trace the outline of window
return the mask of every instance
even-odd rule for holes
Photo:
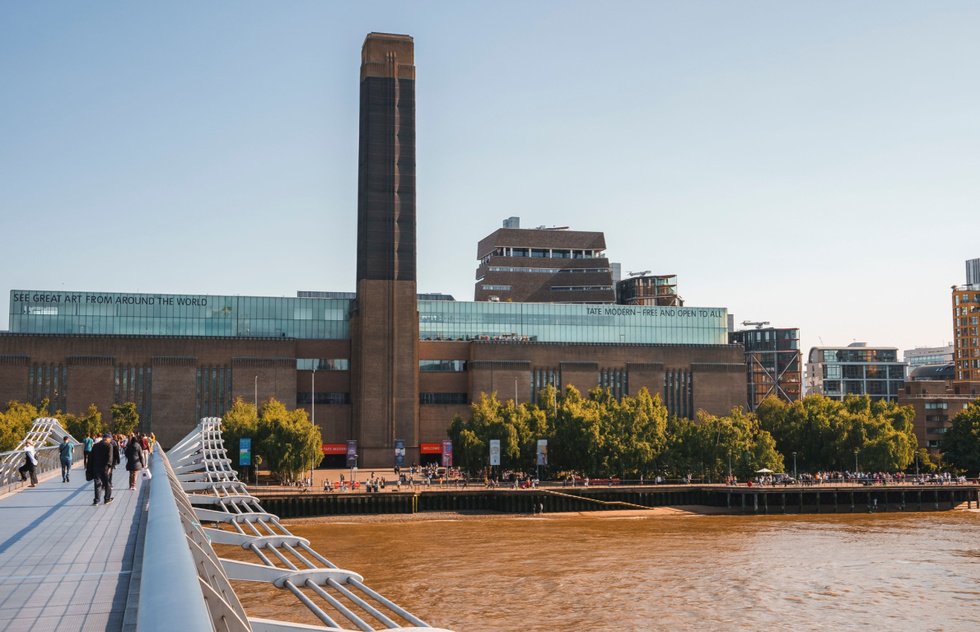
[[[462,372],[467,370],[467,362],[463,360],[419,360],[419,370],[433,372]]]
[[[437,405],[465,405],[469,403],[468,393],[419,393],[419,398],[420,404]]]
[[[510,291],[512,286],[508,285],[483,285],[482,288],[483,290],[494,291]]]

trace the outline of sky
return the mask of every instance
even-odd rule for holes
[[[605,233],[608,258],[628,270],[678,275],[678,291],[689,306],[726,307],[738,323],[748,320],[801,329],[801,348],[866,343],[903,349],[948,344],[952,338],[950,286],[965,283],[964,260],[980,257],[980,4],[973,2],[722,2],[505,2],[170,2],[164,3],[0,2],[0,330],[7,329],[10,289],[292,296],[299,290],[354,291],[360,46],[370,31],[414,36],[417,92],[418,289],[473,300],[477,242],[516,215],[523,227],[560,226]]]

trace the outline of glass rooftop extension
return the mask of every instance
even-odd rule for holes
[[[346,339],[350,337],[349,311],[352,300],[344,298],[255,297],[239,296],[150,294],[13,290],[10,296],[10,329],[11,333],[249,337],[283,337],[303,339]],[[421,340],[476,339],[580,343],[665,344],[727,344],[727,309],[719,308],[560,304],[439,301],[418,300]]]

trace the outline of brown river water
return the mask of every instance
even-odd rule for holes
[[[956,511],[927,513],[782,516],[712,516],[690,515],[613,518],[587,515],[535,518],[527,517],[383,523],[286,524],[337,565],[363,575],[366,584],[433,625],[459,632],[785,630],[980,631],[980,512]],[[235,582],[247,611],[253,616],[317,623],[293,597],[259,585]]]

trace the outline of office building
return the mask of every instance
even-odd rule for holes
[[[968,407],[975,397],[954,392],[953,383],[955,368],[952,362],[942,364],[920,365],[910,370],[908,378],[897,401],[900,406],[912,406],[915,412],[913,426],[919,447],[925,447],[934,455],[939,455],[939,442],[944,434],[952,425],[951,421],[956,414]]]
[[[579,303],[616,303],[616,298],[610,262],[605,255],[605,240],[602,232],[572,231],[566,227],[523,229],[519,227],[519,217],[505,219],[504,226],[479,241],[474,300],[502,302]]]
[[[904,386],[907,364],[898,360],[898,349],[893,347],[868,347],[862,342],[856,342],[844,347],[814,347],[810,349],[807,364],[806,385],[808,394],[819,394],[842,401],[846,395],[867,395],[873,400],[895,401]]]
[[[765,327],[760,323],[758,327],[733,332],[729,334],[729,342],[743,345],[747,376],[747,401],[749,410],[754,411],[767,397],[775,397],[780,400],[789,403],[797,401],[801,398],[802,388],[802,359],[799,343],[799,329]]]

